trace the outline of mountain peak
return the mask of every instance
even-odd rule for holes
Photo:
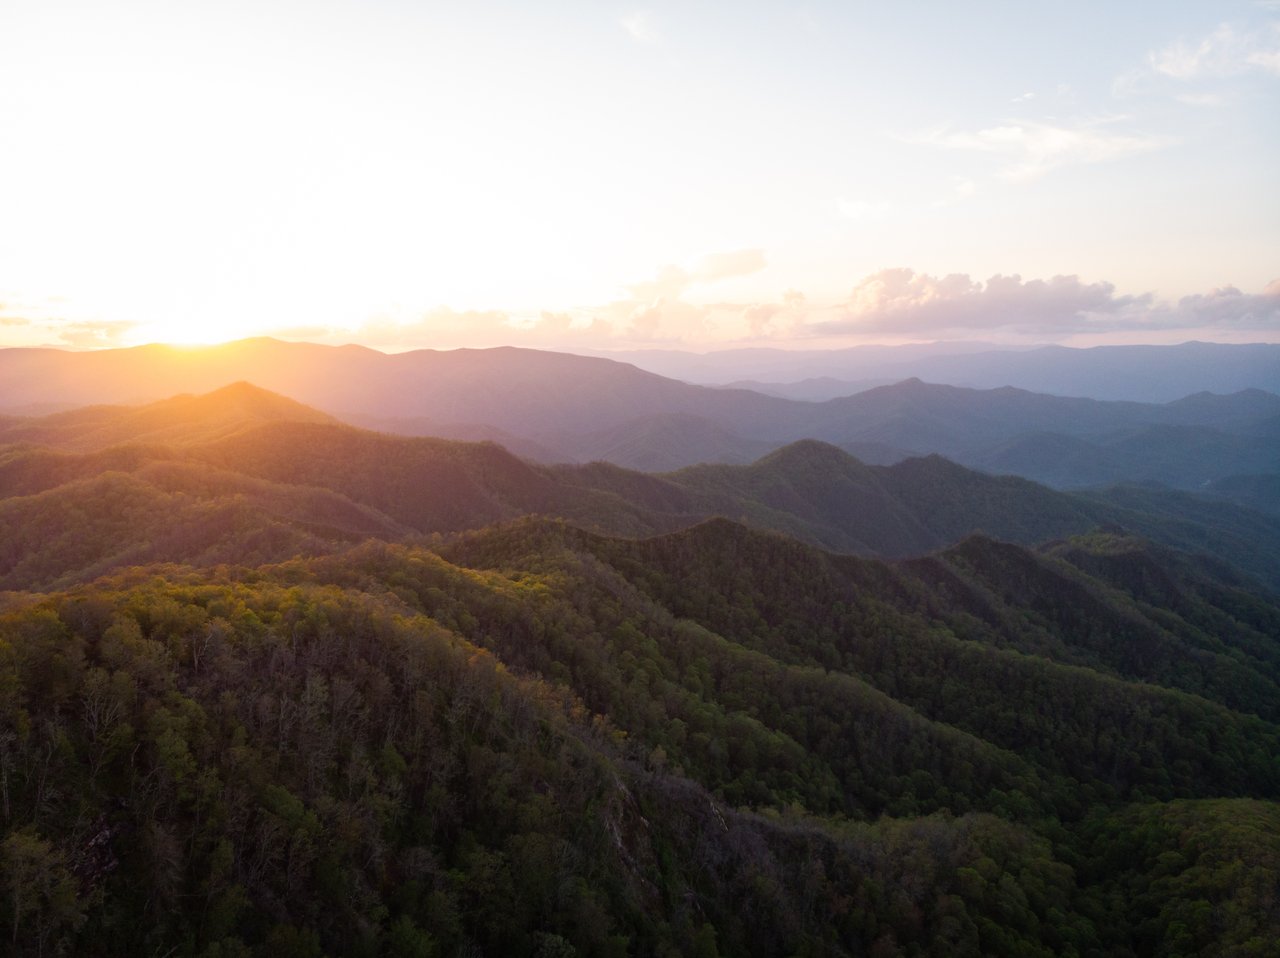
[[[335,422],[332,417],[287,397],[241,380],[200,395],[180,395],[130,410],[124,421],[140,430],[195,428],[270,421]]]
[[[819,466],[826,468],[867,468],[860,460],[834,445],[817,439],[801,439],[773,451],[759,459],[754,465],[776,467],[790,469]]]
[[[197,443],[225,437],[248,426],[268,422],[335,423],[334,418],[286,397],[244,381],[238,381],[201,395],[182,394],[141,406],[107,406],[89,407],[23,421],[8,431],[7,441],[29,441],[69,450],[86,451],[128,443],[164,442],[182,444]]]

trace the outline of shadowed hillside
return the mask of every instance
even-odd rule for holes
[[[635,537],[671,530],[723,515],[837,551],[891,557],[918,555],[978,532],[1028,546],[1112,523],[1176,547],[1216,555],[1274,583],[1280,563],[1280,521],[1227,503],[1152,489],[1121,488],[1082,496],[1056,492],[1023,479],[987,476],[935,456],[905,460],[890,467],[868,466],[831,445],[811,440],[790,444],[748,465],[701,465],[662,475],[636,473],[605,464],[547,467],[523,461],[497,445],[394,436],[355,429],[270,393],[243,384],[202,397],[182,397],[139,409],[95,409],[36,420],[26,431],[65,445],[90,445],[92,436],[130,441],[89,452],[67,452],[27,442],[0,448],[0,501],[16,541],[2,581],[11,588],[45,585],[99,573],[120,564],[177,557],[155,543],[187,535],[209,537],[221,522],[276,532],[261,560],[286,557],[292,547],[313,555],[365,535],[396,538],[466,530],[527,515],[558,516],[599,531]],[[61,545],[77,535],[84,543],[71,551]],[[90,490],[95,505],[86,518],[85,503]]]
[[[695,386],[606,359],[510,347],[448,351],[419,350],[389,355],[358,347],[330,347],[256,339],[214,347],[185,350],[156,346],[78,354],[49,350],[0,350],[0,411],[50,403],[135,402],[247,380],[353,422],[413,434],[468,440],[493,439],[542,462],[606,459],[630,468],[661,471],[702,462],[747,462],[785,443],[813,437],[887,463],[907,456],[937,453],[987,471],[1010,472],[1065,488],[1110,482],[1154,480],[1194,489],[1211,480],[1280,470],[1274,423],[1280,420],[1280,397],[1256,388],[1219,396],[1202,391],[1168,403],[1121,402],[1047,395],[1009,387],[978,389],[926,383],[914,378],[824,402],[795,401],[745,390]],[[75,420],[31,425],[80,442],[79,449],[119,439]],[[21,439],[23,425],[6,420],[0,429],[12,439]],[[92,420],[111,412],[76,413]]]

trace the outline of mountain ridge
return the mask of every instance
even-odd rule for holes
[[[1249,389],[1227,396],[1201,395],[1161,404],[1056,397],[1004,387],[985,391],[923,382],[919,377],[820,403],[795,401],[739,390],[713,389],[670,380],[615,361],[516,348],[391,354],[261,339],[214,347],[208,353],[156,347],[85,354],[0,350],[0,406],[18,407],[79,394],[86,401],[116,400],[150,380],[153,391],[175,382],[185,391],[246,379],[359,424],[467,439],[493,438],[543,462],[612,458],[631,468],[661,471],[708,460],[743,462],[801,437],[822,439],[883,461],[937,452],[972,466],[1016,473],[1063,488],[1151,478],[1186,489],[1238,475],[1270,473],[1280,452],[1280,398]],[[1162,448],[1151,449],[1135,430],[1161,425],[1214,429],[1213,449],[1202,452],[1169,434]],[[1077,458],[1042,454],[1018,441],[1036,436],[1061,436],[1082,450]],[[12,376],[14,366],[46,365],[38,375]],[[11,434],[22,425],[6,419],[2,428]],[[140,371],[161,360],[148,381]]]
[[[1120,525],[1175,546],[1218,554],[1275,584],[1280,561],[1280,519],[1209,499],[1133,487],[1081,496],[1058,492],[1021,478],[988,476],[933,454],[885,466],[867,465],[827,442],[802,439],[744,465],[705,464],[655,476],[600,464],[547,467],[522,460],[496,444],[404,437],[359,430],[239,387],[239,400],[252,399],[242,421],[216,417],[217,434],[174,445],[151,441],[153,421],[122,412],[117,422],[139,429],[139,441],[90,452],[59,451],[29,444],[0,447],[0,490],[12,522],[24,527],[22,497],[44,496],[30,505],[48,533],[61,523],[73,528],[79,508],[75,485],[112,472],[134,479],[111,487],[131,502],[153,494],[157,514],[188,515],[188,506],[171,497],[186,488],[209,509],[244,492],[250,498],[240,506],[266,510],[264,521],[296,529],[314,549],[321,548],[339,501],[364,513],[352,528],[399,529],[402,535],[448,534],[526,515],[556,515],[614,535],[652,535],[722,514],[838,551],[889,557],[925,554],[979,530],[1026,545],[1085,532],[1102,524]],[[279,503],[288,489],[311,496],[309,509],[281,511]],[[285,419],[256,419],[258,398]],[[201,468],[223,477],[212,485],[196,478]],[[9,578],[10,586],[39,581]],[[333,527],[334,543],[348,535]]]

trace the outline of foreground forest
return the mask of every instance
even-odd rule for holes
[[[656,478],[607,467],[534,468],[495,446],[378,437],[243,388],[202,407],[122,424],[117,411],[71,421],[68,431],[1,448],[0,663],[0,942],[14,955],[977,955],[1280,955],[1280,601],[1261,579],[1276,541],[1262,513],[1142,490],[1082,497],[970,472],[936,457],[878,470],[820,443],[800,444],[749,467],[708,467]]]

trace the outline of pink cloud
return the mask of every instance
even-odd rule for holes
[[[1108,282],[1088,283],[1073,275],[1023,281],[1018,275],[996,275],[981,283],[962,273],[939,277],[902,268],[883,270],[862,280],[853,290],[838,319],[808,324],[810,335],[893,334],[907,336],[938,336],[1000,330],[1014,334],[1050,337],[1102,332],[1196,329],[1267,330],[1280,326],[1280,281],[1271,282],[1261,293],[1251,294],[1230,286],[1186,297],[1172,303],[1158,302],[1152,294],[1122,295]]]

